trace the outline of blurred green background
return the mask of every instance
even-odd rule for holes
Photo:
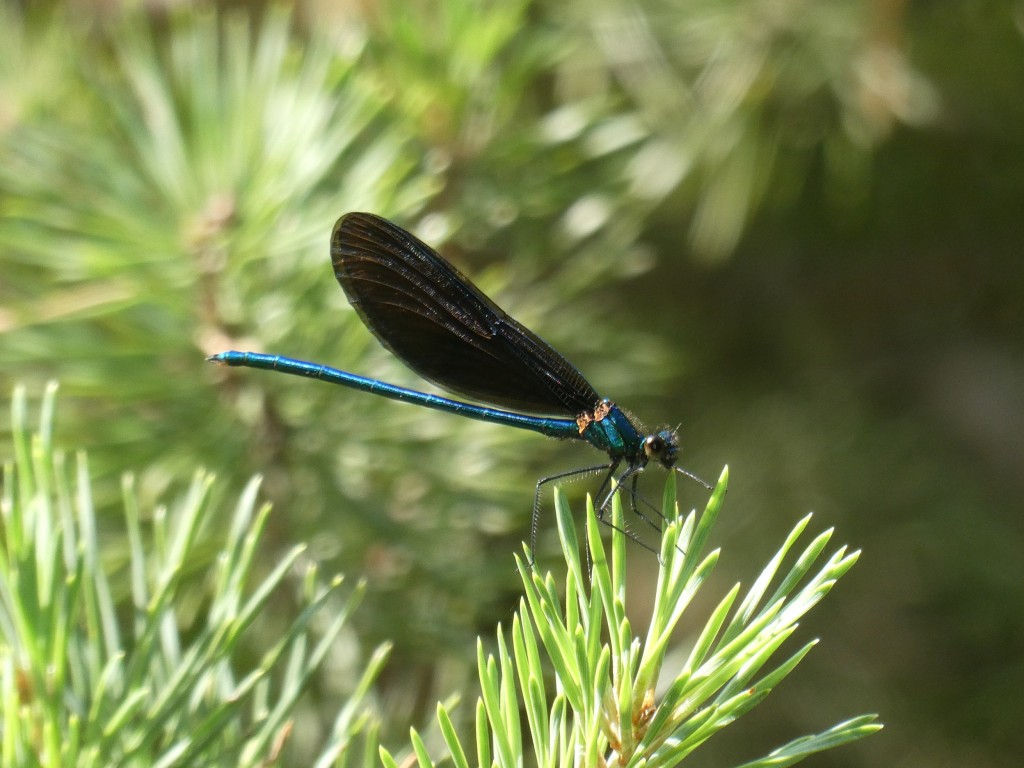
[[[597,388],[654,425],[682,423],[682,465],[712,481],[727,462],[734,478],[719,534],[727,553],[715,577],[721,586],[749,579],[807,509],[865,556],[806,629],[825,642],[768,702],[707,753],[706,760],[740,760],[851,715],[877,710],[887,727],[880,735],[808,762],[819,766],[1012,766],[1024,751],[1020,692],[1024,687],[1024,264],[1024,3],[791,0],[373,1],[320,0],[290,7],[169,3],[1,3],[0,8],[0,386],[61,381],[58,437],[65,446],[88,449],[117,550],[120,474],[132,469],[151,503],[175,498],[199,464],[217,472],[228,495],[262,472],[279,550],[306,539],[325,569],[368,578],[370,595],[356,617],[364,647],[338,649],[351,658],[390,638],[397,647],[376,692],[389,747],[432,718],[435,700],[474,686],[474,636],[510,619],[517,595],[512,553],[527,534],[535,478],[595,461],[590,450],[265,372],[213,368],[203,356],[229,347],[282,353],[413,386],[418,384],[360,325],[331,275],[327,246],[334,219],[352,209],[390,216],[442,250],[503,306],[566,354]],[[556,555],[553,526],[542,520],[539,562]],[[635,556],[637,593],[657,562]],[[295,738],[317,739],[314,707]],[[327,701],[343,684],[325,678],[316,694]],[[705,494],[689,483],[682,498],[699,507]],[[660,494],[660,474],[645,485]]]

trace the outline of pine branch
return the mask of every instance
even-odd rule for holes
[[[704,551],[721,509],[729,479],[725,470],[702,515],[679,516],[672,477],[664,495],[667,523],[661,539],[660,567],[650,625],[645,638],[636,637],[626,614],[626,539],[621,504],[613,504],[610,554],[600,537],[604,528],[588,503],[586,537],[591,566],[586,574],[571,512],[562,494],[556,491],[556,508],[566,568],[562,574],[538,573],[519,559],[524,595],[511,626],[511,643],[499,627],[496,654],[485,654],[482,639],[477,646],[481,692],[477,710],[476,765],[521,766],[531,753],[539,766],[677,765],[709,739],[762,702],[795,668],[817,641],[809,641],[779,661],[775,658],[796,629],[798,620],[824,597],[860,556],[841,546],[821,561],[832,531],[825,531],[803,546],[787,570],[783,568],[811,520],[809,515],[799,522],[741,600],[739,584],[727,592],[707,618],[683,666],[666,669],[669,640],[718,561],[719,550]],[[744,766],[791,765],[811,754],[863,737],[882,728],[871,715],[854,718],[814,735],[801,737]],[[438,705],[438,720],[448,752],[456,766],[469,766],[472,750],[458,737],[446,706]],[[414,730],[412,749],[419,766],[436,765]],[[399,763],[382,748],[385,766]],[[554,690],[544,685],[554,670]]]
[[[200,596],[191,564],[202,561],[202,539],[220,510],[211,500],[214,478],[197,471],[184,498],[171,508],[143,512],[138,505],[131,476],[125,479],[124,553],[117,530],[101,532],[92,501],[87,457],[80,451],[70,467],[53,445],[54,384],[46,391],[38,433],[30,434],[25,390],[18,388],[13,399],[14,461],[4,465],[0,552],[0,708],[3,724],[2,765],[160,765],[266,765],[278,762],[288,741],[299,698],[344,629],[363,592],[362,584],[344,594],[340,576],[325,583],[301,546],[294,546],[266,576],[257,577],[251,567],[271,510],[257,503],[259,481],[252,480],[239,498],[207,592]],[[369,722],[361,716],[370,684],[381,668],[388,649],[380,648],[374,653],[321,751],[320,765],[332,765]],[[278,638],[248,665],[241,662],[252,643],[253,626],[278,592],[288,588],[297,569],[303,572],[298,587],[302,609]]]

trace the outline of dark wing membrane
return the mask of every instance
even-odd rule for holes
[[[443,388],[493,405],[538,414],[576,415],[593,409],[601,398],[574,366],[538,337],[500,309],[453,266],[420,240],[387,220],[368,213],[348,213],[337,222],[332,233],[331,253],[336,277],[365,324],[383,344],[421,376]]]

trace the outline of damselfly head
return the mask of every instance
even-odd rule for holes
[[[656,460],[667,469],[672,467],[676,460],[679,448],[679,439],[676,431],[671,429],[663,429],[644,438],[643,447],[644,453],[647,460]]]

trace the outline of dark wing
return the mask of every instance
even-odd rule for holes
[[[331,254],[336,277],[365,324],[384,345],[421,376],[443,388],[492,405],[538,414],[576,415],[593,409],[601,398],[573,365],[537,336],[510,317],[440,255],[411,234],[383,218],[367,213],[348,213],[338,220],[332,233]]]

